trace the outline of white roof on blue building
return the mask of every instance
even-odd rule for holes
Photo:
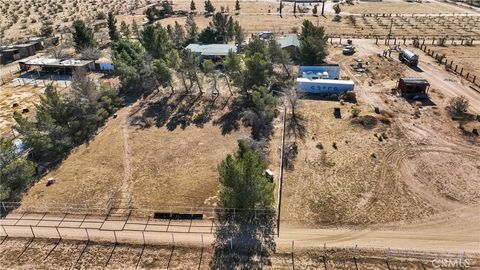
[[[238,48],[234,45],[228,44],[190,44],[185,48],[203,56],[224,56],[228,55],[229,51],[231,50],[236,53],[237,49]]]

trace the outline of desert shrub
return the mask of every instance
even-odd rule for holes
[[[361,109],[357,106],[352,106],[351,114],[352,118],[354,118],[358,117],[361,112]]]
[[[355,118],[350,121],[355,124],[360,124],[365,127],[365,128],[370,129],[376,126],[378,122],[378,119],[375,117],[371,115],[367,115],[363,116],[360,116]]]
[[[465,96],[461,95],[462,96],[459,96],[452,98],[449,102],[448,110],[454,115],[457,116],[463,116],[467,111],[469,106],[469,102],[467,98]]]

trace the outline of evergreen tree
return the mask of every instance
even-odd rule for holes
[[[155,78],[159,84],[160,86],[165,87],[170,86],[171,90],[172,95],[174,92],[174,88],[172,82],[172,74],[169,68],[164,60],[158,59],[153,61],[153,70]]]
[[[300,53],[301,63],[305,65],[314,65],[323,63],[325,58],[328,54],[327,49],[327,37],[324,28],[320,26],[314,26],[312,22],[308,20],[304,20],[302,27],[302,31],[299,38],[300,42]]]
[[[173,33],[173,40],[176,48],[179,49],[182,47],[185,42],[186,37],[185,36],[185,31],[182,25],[180,25],[176,20],[175,23]]]
[[[164,59],[171,48],[171,44],[169,36],[166,29],[160,26],[154,26],[150,24],[145,26],[140,35],[140,41],[147,52],[155,59]]]
[[[220,184],[218,196],[219,198],[219,207],[228,208],[234,208],[240,210],[264,209],[273,207],[274,197],[274,184],[266,177],[264,173],[267,168],[266,162],[259,157],[244,141],[240,140],[238,144],[239,149],[235,155],[227,155],[226,159],[219,164],[218,169],[220,176]],[[240,212],[238,217],[245,221],[254,218],[254,211],[238,211]]]
[[[267,49],[266,51],[267,46],[266,42],[258,37],[259,36],[254,36],[248,43],[245,47],[245,56],[247,57],[251,56],[256,53],[258,53],[263,56],[265,56],[267,53]]]
[[[212,60],[208,59],[207,59],[203,61],[202,65],[203,71],[206,75],[211,77],[212,78],[214,82],[214,86],[215,94],[218,95],[219,95],[219,91],[217,87],[217,80],[216,76],[215,65]]]
[[[229,18],[226,24],[226,42],[228,42],[234,39],[235,35],[235,24],[233,18],[234,17],[229,16]]]
[[[187,16],[186,23],[185,28],[186,26],[186,44],[194,43],[197,42],[198,36],[198,27],[194,19],[193,14],[192,16],[191,14]]]
[[[126,39],[129,39],[130,35],[130,28],[128,24],[127,25],[125,21],[122,21],[120,28],[121,31],[123,35]]]
[[[117,41],[119,38],[118,32],[116,27],[116,23],[117,21],[115,17],[112,12],[109,12],[108,15],[108,25],[110,40],[113,41]]]
[[[120,77],[123,87],[127,88],[133,85],[140,80],[145,73],[145,69],[143,60],[144,58],[144,50],[138,43],[132,42],[122,39],[112,45],[112,56],[116,74]]]
[[[264,55],[258,52],[252,53],[252,55],[245,57],[245,66],[246,68],[244,74],[244,85],[243,87],[245,91],[251,88],[255,85],[259,86],[263,86],[267,85],[269,78],[271,74],[271,66],[268,62]]]
[[[194,13],[196,10],[196,8],[194,0],[191,0],[190,7],[191,12]]]
[[[239,0],[236,0],[235,7],[236,14],[239,14],[240,10],[240,5]]]
[[[84,47],[95,47],[97,46],[92,29],[88,28],[82,20],[78,20],[73,23],[73,26],[74,30],[73,37],[74,45],[77,51],[81,51]]]
[[[213,29],[209,26],[208,26],[202,30],[199,35],[198,40],[199,41],[204,44],[212,44],[217,42],[217,36],[215,30]]]
[[[135,36],[138,40],[140,36],[140,33],[138,25],[135,20],[133,20],[132,25],[132,32]]]
[[[244,33],[238,21],[235,21],[234,28],[234,33],[235,43],[238,44],[242,44],[244,40]]]
[[[35,164],[18,155],[17,148],[12,142],[0,137],[0,201],[19,201],[21,194],[35,181]]]
[[[215,8],[211,2],[212,1],[208,0],[206,1],[205,2],[205,10],[206,14],[208,14],[209,15],[214,13],[215,12]]]

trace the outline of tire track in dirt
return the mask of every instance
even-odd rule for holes
[[[126,206],[130,204],[131,198],[131,186],[130,184],[132,176],[132,171],[131,167],[130,154],[131,153],[128,141],[129,139],[128,129],[129,125],[129,110],[124,111],[121,116],[122,118],[123,116],[122,123],[123,147],[124,151],[123,157],[124,161],[124,176],[122,181],[122,185],[120,189],[120,198],[119,202],[118,202],[120,206]]]

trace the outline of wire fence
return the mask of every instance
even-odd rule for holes
[[[172,206],[159,209],[134,208],[128,205],[124,207],[112,199],[103,207],[93,206],[86,204],[38,204],[34,206],[26,206],[13,202],[0,202],[0,208],[2,216],[0,220],[0,236],[5,238],[16,237],[48,238],[96,241],[135,243],[147,244],[146,235],[151,243],[161,243],[171,234],[181,234],[185,237],[194,234],[212,234],[220,228],[229,226],[223,220],[248,218],[250,222],[274,216],[275,211],[271,209],[236,209],[212,207],[190,207]]]

